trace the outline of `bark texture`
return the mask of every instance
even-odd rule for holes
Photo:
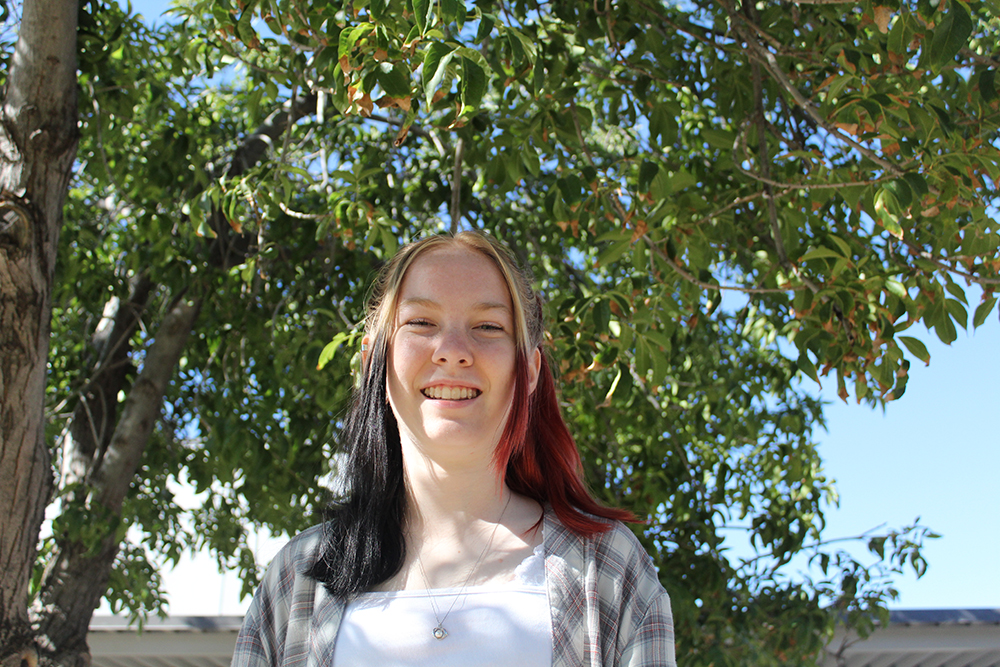
[[[73,0],[25,0],[18,40],[12,57],[0,119],[0,518],[0,650],[0,663],[34,655],[28,613],[28,593],[39,530],[52,486],[50,458],[44,437],[44,397],[54,266],[63,205],[77,144],[76,55],[77,2]]]

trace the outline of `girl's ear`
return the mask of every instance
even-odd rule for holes
[[[368,358],[370,353],[370,338],[367,334],[363,336],[361,344],[361,349],[362,369],[367,367]]]
[[[537,384],[539,376],[541,364],[541,351],[539,347],[536,347],[533,352],[529,354],[528,363],[529,387],[529,394],[533,393]]]

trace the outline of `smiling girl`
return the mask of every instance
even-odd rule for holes
[[[621,521],[633,519],[628,512],[601,506],[591,497],[581,477],[580,457],[559,411],[552,374],[544,354],[540,300],[508,251],[486,235],[465,231],[457,236],[434,236],[406,246],[383,268],[370,304],[362,347],[362,381],[346,418],[343,437],[346,460],[343,495],[330,508],[326,522],[295,537],[275,559],[255,595],[237,642],[232,666],[281,665],[475,666],[674,665],[673,629],[668,598],[646,553]]]

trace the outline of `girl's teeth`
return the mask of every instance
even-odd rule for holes
[[[430,387],[423,392],[430,398],[444,400],[466,400],[478,396],[478,390],[461,387]]]

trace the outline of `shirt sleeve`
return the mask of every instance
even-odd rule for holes
[[[674,630],[669,598],[665,591],[651,602],[622,652],[619,663],[621,667],[675,667]]]

